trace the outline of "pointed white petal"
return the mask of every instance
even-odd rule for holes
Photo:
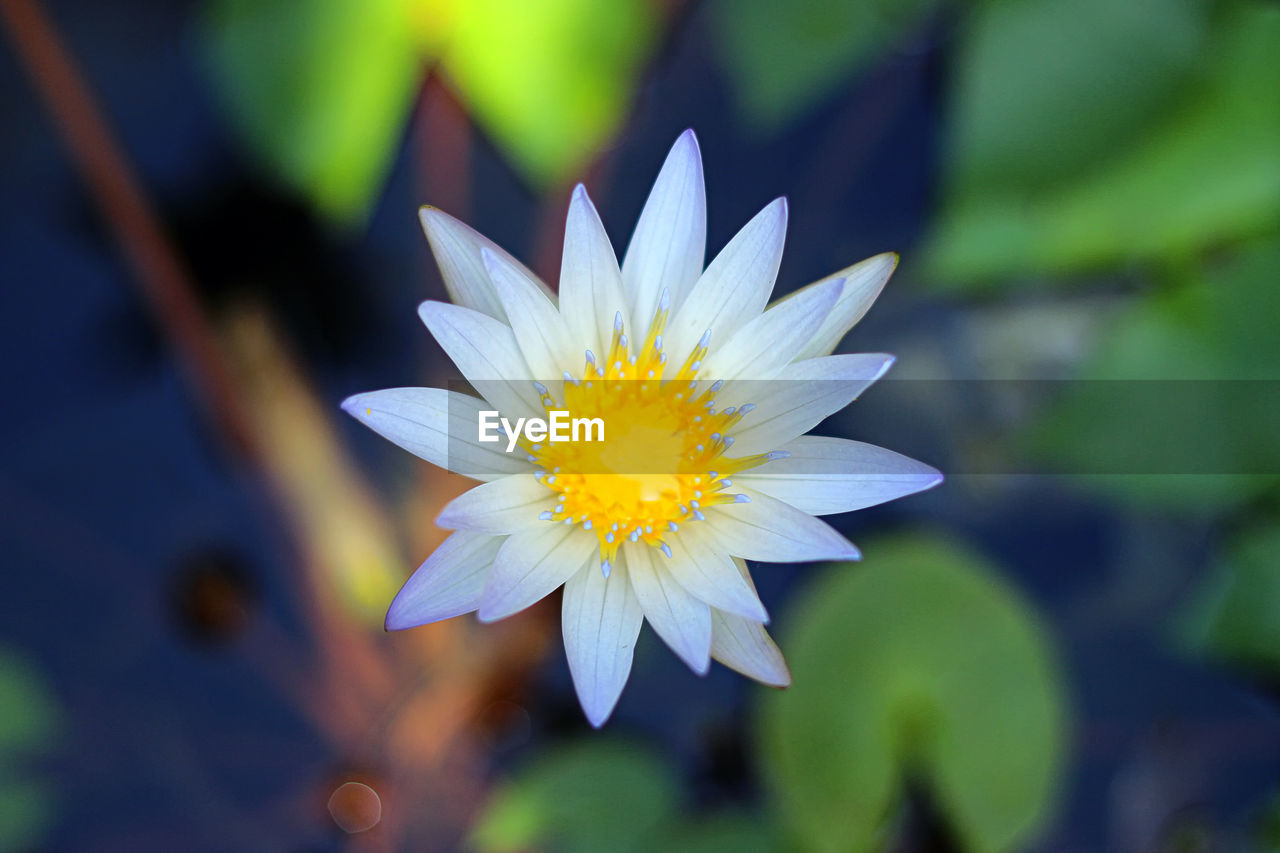
[[[622,279],[637,332],[647,331],[663,289],[669,289],[673,308],[679,307],[701,273],[705,254],[706,224],[706,201],[701,159],[696,137],[692,130],[686,130],[674,144],[660,172],[638,221],[622,265]]]
[[[567,219],[560,282],[560,309],[575,349],[570,369],[579,369],[586,348],[603,355],[611,338],[615,314],[622,311],[624,327],[632,337],[643,336],[646,330],[631,328],[630,309],[623,290],[621,275],[614,251],[599,216],[584,187],[579,183],[572,196]]]
[[[507,533],[540,525],[551,526],[548,522],[538,520],[539,514],[550,507],[555,497],[552,491],[538,482],[531,471],[507,476],[472,488],[448,503],[435,520],[441,528],[475,530],[495,534]]]
[[[893,363],[893,357],[885,354],[841,354],[792,363],[784,368],[770,381],[740,383],[725,389],[722,399],[731,404],[755,403],[756,408],[733,433],[735,440],[732,456],[737,457],[773,450],[816,426],[828,416],[844,408],[886,372]]]
[[[769,380],[794,360],[829,314],[843,290],[844,280],[837,278],[820,283],[779,302],[736,331],[723,347],[714,347],[704,363],[702,376],[728,381],[740,377],[749,380]]]
[[[785,687],[791,683],[791,676],[782,654],[760,622],[720,610],[712,609],[712,656],[726,666],[770,686]],[[739,558],[734,558],[734,563],[744,580],[755,589],[745,562]]]
[[[629,579],[624,561],[620,560],[606,579],[593,561],[577,572],[566,582],[562,605],[562,629],[569,668],[579,700],[590,723],[598,728],[607,720],[616,705],[630,672],[636,642],[643,619],[641,607]]]
[[[459,531],[450,535],[413,574],[392,601],[385,622],[386,630],[400,630],[450,618],[475,610],[478,606],[488,572],[503,542],[503,537],[470,531]]]
[[[892,451],[852,440],[815,436],[802,436],[781,447],[791,455],[735,477],[735,482],[755,489],[813,515],[845,512],[869,507],[934,487],[943,480],[942,474],[934,468]]]
[[[679,364],[706,331],[710,329],[712,346],[726,342],[739,328],[759,315],[767,303],[775,282],[782,254],[787,220],[787,204],[783,197],[769,204],[740,230],[709,265],[697,282],[682,306],[674,312],[665,341]]]
[[[735,481],[734,489],[750,497],[750,502],[710,507],[706,510],[708,530],[722,549],[742,558],[771,562],[798,562],[831,559],[858,560],[861,555],[856,547],[826,523],[788,504],[770,497]]]
[[[697,674],[705,674],[709,668],[711,636],[711,611],[708,605],[682,588],[664,564],[668,560],[647,543],[624,543],[623,549],[631,582],[644,614],[660,638]]]
[[[437,388],[396,388],[356,394],[343,401],[342,408],[377,433],[428,462],[460,474],[484,481],[528,470],[529,465],[522,452],[509,454],[504,452],[505,442],[483,443],[478,441],[478,413],[490,405],[478,398]]]
[[[478,311],[445,303],[426,301],[419,306],[420,317],[462,374],[486,400],[504,415],[513,419],[520,416],[542,415],[543,411],[532,385],[533,376],[524,359],[511,328],[503,323]]]
[[[517,532],[507,538],[494,560],[478,609],[478,618],[487,622],[507,617],[528,607],[550,594],[578,570],[587,567],[599,573],[597,562],[598,544],[594,537],[572,526],[542,522],[541,526]]]
[[[481,256],[481,249],[487,249],[501,256],[517,267],[524,278],[553,298],[551,291],[531,272],[490,240],[455,218],[433,207],[427,206],[420,209],[420,220],[441,271],[445,286],[451,300],[459,305],[479,311],[504,322],[507,316],[487,274]]]
[[[816,287],[831,279],[840,278],[846,279],[841,297],[823,323],[808,342],[795,356],[796,360],[807,359],[830,354],[848,332],[867,312],[896,268],[898,261],[897,253],[888,252],[877,255],[842,270],[825,279],[808,286]],[[805,288],[787,298],[794,298],[809,288]]]
[[[729,550],[706,530],[710,525],[710,509],[707,522],[688,522],[667,542],[673,551],[667,568],[680,586],[710,606],[736,613],[763,622],[768,622],[768,614],[752,587],[743,579],[734,566]]]
[[[569,334],[553,300],[521,275],[516,265],[485,248],[481,253],[487,271],[495,287],[511,325],[512,331],[531,374],[530,378],[544,381],[557,379],[569,361],[570,353],[579,347],[571,347]]]

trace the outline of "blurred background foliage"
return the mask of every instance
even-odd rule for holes
[[[202,244],[203,218],[168,222],[198,272],[272,305],[287,321],[278,329],[258,303],[228,311],[222,291],[202,294],[249,415],[251,434],[303,571],[284,580],[287,618],[307,624],[315,649],[290,660],[270,631],[249,642],[253,672],[294,702],[288,731],[307,726],[343,763],[315,787],[352,777],[389,795],[383,827],[319,849],[411,849],[418,838],[485,851],[1256,850],[1280,849],[1280,750],[1275,689],[1280,677],[1280,395],[1268,394],[1280,371],[1280,5],[1262,0],[607,0],[202,0],[193,5],[193,62],[257,180],[290,202],[265,214],[230,191],[213,205],[221,231]],[[783,163],[818,139],[820,182],[861,179],[909,63],[918,59],[936,132],[923,146],[882,155],[920,180],[877,198],[859,182],[858,207],[922,211],[892,233],[908,246],[864,246],[819,218],[843,222],[837,190],[802,188],[827,208],[796,207],[789,269],[817,277],[835,249],[903,249],[904,263],[869,331],[914,379],[1051,379],[1056,392],[1013,415],[961,382],[951,391],[974,417],[921,438],[920,423],[888,420],[883,444],[920,456],[954,476],[940,491],[874,517],[866,564],[756,571],[765,596],[793,594],[773,623],[795,676],[790,690],[671,681],[643,646],[619,718],[604,735],[551,719],[560,707],[528,687],[556,631],[545,613],[480,631],[460,620],[387,641],[376,628],[403,570],[439,540],[421,521],[461,486],[437,472],[390,476],[380,489],[363,482],[346,427],[333,425],[333,400],[354,389],[341,345],[320,352],[297,321],[317,302],[362,341],[386,339],[406,385],[423,362],[438,376],[439,353],[401,350],[410,333],[349,306],[419,300],[414,266],[386,240],[418,203],[451,201],[494,239],[534,231],[521,248],[538,270],[556,269],[556,222],[573,181],[646,185],[659,153],[622,166],[613,157],[668,112],[702,130],[679,88],[708,85],[730,103],[720,151],[706,145],[713,227],[740,184],[754,197],[780,184],[765,173],[731,174],[751,150]],[[39,766],[58,741],[63,716],[37,668],[6,652],[0,660],[0,849],[30,849],[57,806]],[[261,591],[225,555],[196,552],[197,571],[173,595],[199,642],[216,646],[249,630]],[[1121,400],[1105,382],[1156,382],[1216,416],[1147,430],[1145,402]],[[982,475],[982,454],[1006,439],[1067,478]],[[417,145],[443,201],[395,182]],[[377,286],[347,274],[344,257],[360,242],[374,245]],[[506,184],[467,146],[472,125]],[[299,264],[298,295],[274,291]],[[715,720],[696,739],[679,719]],[[311,387],[307,371],[330,372],[330,388]],[[568,697],[563,671],[544,690]],[[393,197],[396,227],[377,225]],[[1192,458],[1193,471],[1155,473]]]

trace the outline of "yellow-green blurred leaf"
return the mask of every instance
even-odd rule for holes
[[[979,182],[955,187],[928,246],[928,264],[940,284],[994,286],[1028,274],[1065,274],[1127,261],[1180,257],[1227,241],[1266,231],[1280,225],[1280,101],[1280,9],[1269,4],[1243,4],[1222,20],[1202,58],[1199,76],[1185,87],[1179,105],[1162,119],[1146,123],[1144,133],[1080,168],[1061,173],[1053,185],[1042,189],[1028,181],[998,185]],[[1071,118],[1087,126],[1089,112]]]
[[[745,118],[761,128],[773,129],[798,116],[830,94],[866,64],[902,39],[905,31],[918,24],[935,4],[935,0],[718,0],[712,6],[712,30],[730,83]]]
[[[847,852],[884,849],[896,802],[907,774],[925,781],[966,849],[976,851],[1019,850],[1044,826],[1062,764],[1065,717],[1063,691],[1046,636],[1025,604],[999,582],[994,571],[980,558],[953,543],[925,536],[869,544],[864,565],[834,565],[811,584],[785,621],[796,628],[785,642],[794,680],[790,690],[765,696],[762,717],[763,752],[768,780],[778,796],[784,820],[803,850]]]
[[[216,87],[243,139],[270,170],[311,199],[322,212],[341,223],[359,222],[367,215],[390,168],[421,72],[417,32],[410,22],[408,0],[212,0],[204,27]]]
[[[651,754],[629,744],[595,739],[551,750],[497,789],[472,830],[471,845],[484,853],[504,853],[536,849],[552,849],[566,853],[639,853],[653,849],[653,837],[674,814],[677,781],[667,766]]]
[[[473,0],[462,3],[442,3],[437,0],[427,5],[446,7],[454,28],[442,55],[443,68],[476,119],[527,178],[542,187],[552,185],[578,174],[617,130],[629,109],[636,78],[656,38],[655,5],[645,0]]]

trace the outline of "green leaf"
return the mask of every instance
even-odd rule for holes
[[[1169,107],[1201,58],[1209,7],[1203,0],[1076,0],[1070,4],[1050,0],[1011,0],[981,4],[965,23],[965,34],[955,72],[952,181],[974,191],[1050,183],[1080,171],[1138,134],[1163,109]]]
[[[627,744],[603,739],[556,748],[499,788],[472,829],[471,844],[482,852],[498,853],[548,847],[568,853],[638,853],[652,848],[647,842],[675,813],[674,792],[678,786],[669,768],[652,755]]]
[[[36,843],[52,819],[55,799],[51,786],[26,766],[34,759],[51,749],[60,726],[61,711],[41,675],[22,658],[0,646],[0,850],[24,849]]]
[[[321,212],[344,224],[358,223],[367,215],[391,166],[421,73],[422,62],[407,0],[212,0],[204,29],[215,85],[235,125],[247,144],[277,176],[309,197]]]
[[[1065,715],[1063,692],[1048,640],[1024,603],[1002,585],[986,562],[953,543],[917,535],[866,547],[866,565],[837,564],[813,582],[785,621],[798,627],[786,643],[794,680],[790,690],[766,696],[762,710],[762,749],[768,781],[777,793],[784,820],[803,849],[819,851],[871,851],[885,848],[896,802],[907,777],[926,779],[940,809],[968,850],[1015,850],[1027,843],[1044,823],[1062,766]]]
[[[1280,287],[1276,287],[1276,270],[1280,269],[1280,240],[1248,247],[1207,275],[1144,297],[1109,331],[1066,394],[1049,411],[1043,424],[1026,435],[1027,444],[1063,470],[1106,470],[1138,474],[1094,478],[1089,484],[1139,504],[1217,514],[1250,500],[1280,482],[1280,448],[1274,439],[1280,432],[1280,399],[1268,389],[1280,376],[1280,338],[1275,333],[1274,318],[1280,315]]]
[[[1280,598],[1280,526],[1273,525],[1251,530],[1238,538],[1227,550],[1222,568],[1212,583],[1211,603],[1202,650],[1213,656],[1240,664],[1263,667],[1273,672],[1280,671],[1280,608],[1275,607]]]
[[[452,9],[457,18],[442,57],[445,73],[464,98],[474,116],[527,177],[542,187],[556,184],[580,172],[617,130],[627,113],[636,78],[655,41],[657,29],[653,3],[640,0],[469,0]]]
[[[743,116],[760,129],[772,130],[797,117],[837,89],[856,72],[904,37],[904,32],[919,24],[935,5],[933,0],[792,0],[718,0],[711,7],[713,36]]]
[[[1143,121],[1143,132],[1086,163],[1066,168],[1080,152],[1096,151],[1111,132],[1091,129],[1090,112],[1068,114],[1085,140],[1074,153],[1049,144],[1042,158],[1024,156],[1006,182],[956,181],[927,248],[927,265],[942,285],[1000,287],[1027,275],[1059,275],[1131,261],[1184,257],[1214,245],[1265,232],[1280,225],[1280,101],[1275,95],[1280,88],[1280,8],[1251,2],[1224,16],[1204,54],[1197,77],[1186,85],[1178,106],[1158,121]],[[1000,147],[993,153],[967,153],[970,173],[988,175],[999,169]],[[1145,113],[1165,96],[1161,87],[1149,81],[1150,93],[1139,101],[1138,113]],[[1013,150],[1028,151],[1035,133],[1014,134]],[[966,138],[982,140],[998,135],[994,130],[968,129]],[[1048,101],[1027,121],[1056,106]],[[1046,181],[1026,179],[1027,170],[1036,171]],[[973,98],[958,99],[974,111]],[[961,118],[956,121],[963,128],[973,120]]]
[[[755,817],[744,814],[721,813],[679,823],[661,836],[661,841],[654,849],[674,851],[681,853],[777,853],[781,849],[772,826]]]

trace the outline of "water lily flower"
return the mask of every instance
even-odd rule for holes
[[[343,402],[344,409],[389,440],[430,462],[483,481],[445,506],[436,523],[454,531],[408,580],[388,609],[387,629],[409,628],[477,610],[481,621],[501,620],[530,606],[563,585],[562,630],[570,671],[585,715],[597,727],[610,716],[626,683],[643,620],[695,673],[706,673],[712,658],[767,685],[786,686],[791,679],[782,655],[765,630],[768,617],[744,561],[787,562],[859,558],[858,548],[817,516],[859,509],[932,487],[942,479],[937,470],[890,451],[847,439],[805,435],[885,373],[894,359],[884,354],[829,354],[874,301],[896,266],[897,255],[883,253],[824,278],[766,307],[778,272],[787,220],[786,200],[772,201],[740,230],[705,269],[705,194],[700,151],[692,130],[675,142],[650,193],[621,266],[585,189],[578,185],[569,205],[558,295],[494,243],[438,209],[423,208],[421,218],[453,304],[425,301],[418,312],[432,334],[481,397],[437,388],[400,388],[357,394]],[[602,443],[533,441],[521,436],[518,447],[480,441],[474,424],[486,410],[515,418],[543,416],[554,410],[598,414],[611,430]]]

